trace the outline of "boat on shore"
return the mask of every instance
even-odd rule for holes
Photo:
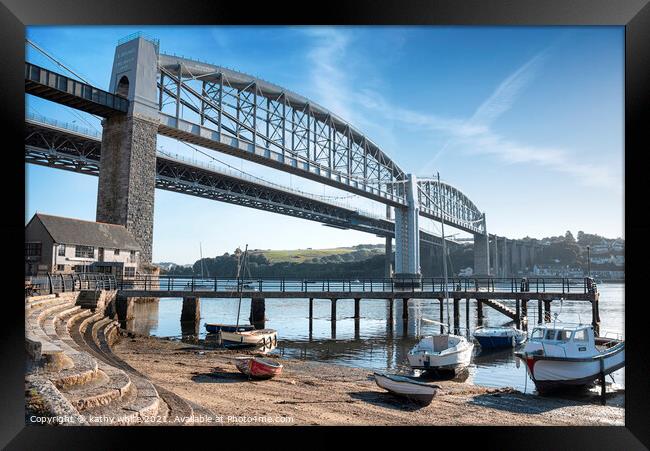
[[[598,379],[604,380],[604,376],[625,366],[625,344],[623,339],[619,338],[595,337],[593,326],[584,324],[572,325],[558,325],[550,323],[535,327],[524,349],[514,355],[526,363],[527,370],[539,393],[550,392],[561,388],[578,387],[583,387],[591,385]]]
[[[255,329],[254,325],[230,325],[218,323],[205,323],[204,325],[208,333],[212,333],[216,334],[222,331],[227,332],[237,332],[250,331]]]
[[[237,357],[235,365],[238,370],[243,374],[253,379],[269,379],[281,374],[283,368],[282,364],[265,359],[263,359],[256,357]]]
[[[473,336],[478,342],[482,349],[493,349],[513,347],[517,346],[523,343],[527,340],[527,335],[525,331],[511,327],[501,326],[499,327],[482,327],[478,328],[474,331]]]
[[[219,332],[223,344],[230,345],[239,345],[245,347],[257,347],[267,352],[277,347],[277,331],[273,329],[260,329],[256,330],[234,331],[231,332],[223,331]]]
[[[446,333],[436,335],[423,337],[407,354],[408,365],[413,369],[434,371],[439,370],[458,372],[470,365],[474,347],[474,343],[469,341],[463,336]],[[423,318],[423,320],[437,324],[447,328],[446,324],[431,320],[427,320]]]
[[[430,404],[440,388],[438,385],[431,384],[415,381],[403,376],[375,372],[374,375],[375,381],[378,386],[398,396],[405,397],[422,405],[426,405]]]

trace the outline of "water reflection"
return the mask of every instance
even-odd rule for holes
[[[315,299],[313,303],[313,319],[309,319],[309,299],[266,299],[266,327],[278,330],[279,346],[273,352],[304,359],[320,360],[372,370],[406,372],[411,371],[406,362],[406,354],[421,336],[439,333],[439,326],[423,321],[423,318],[446,321],[446,309],[441,312],[439,300],[409,300],[408,305],[408,320],[403,320],[403,301],[391,302],[384,300],[360,300],[360,320],[354,320],[354,300],[337,300],[337,321],[331,321],[331,301]],[[534,386],[522,365],[518,366],[512,349],[486,353],[476,344],[473,363],[468,369],[467,378],[478,384],[496,387],[510,386],[529,393],[533,392]],[[140,332],[165,337],[182,337],[180,318],[182,299],[166,298],[157,303],[135,305],[136,319],[132,327]],[[624,332],[624,284],[603,284],[599,285],[601,326],[601,331]],[[236,320],[238,299],[201,299],[201,321],[198,333],[199,340],[206,337],[204,322],[232,323]],[[589,302],[573,301],[553,301],[552,313],[558,313],[558,322],[591,322],[591,307]],[[459,302],[459,322],[462,334],[470,334],[477,326],[477,308],[475,300],[470,302],[469,317],[464,299]],[[512,324],[512,320],[483,304],[483,324],[490,326]],[[526,314],[530,330],[537,323],[538,303],[530,300]],[[624,368],[613,373],[617,387],[624,387]],[[243,299],[240,317],[247,318],[250,310],[250,299]],[[505,301],[506,305],[514,308],[514,301]],[[453,310],[448,313],[453,323]]]

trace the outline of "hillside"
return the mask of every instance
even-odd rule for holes
[[[284,250],[261,250],[257,249],[250,251],[250,255],[263,255],[268,260],[270,264],[291,262],[289,263],[324,263],[333,262],[356,261],[364,260],[376,255],[384,255],[384,245],[363,244],[350,247],[343,247],[320,249],[306,248],[308,249]]]

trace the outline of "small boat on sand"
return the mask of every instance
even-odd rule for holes
[[[257,379],[269,379],[281,374],[283,368],[282,364],[265,359],[254,357],[238,357],[235,364],[239,371],[250,378]]]
[[[277,347],[277,331],[273,329],[259,329],[257,330],[234,331],[230,332],[222,330],[220,333],[222,342],[225,344],[249,346],[253,346],[271,349]]]
[[[403,376],[394,375],[383,373],[374,373],[375,382],[380,387],[396,395],[405,397],[418,403],[424,405],[430,404],[440,387],[437,385],[415,381]]]
[[[535,327],[527,344],[521,352],[516,352],[515,356],[524,361],[527,366],[527,370],[537,389],[541,393],[564,387],[586,386],[625,366],[625,344],[624,340],[617,338],[595,337],[593,326],[584,324],[574,325],[556,325],[551,323]]]
[[[527,337],[526,333],[522,330],[511,327],[501,326],[503,327],[480,327],[475,330],[473,336],[479,343],[482,349],[490,349],[514,347],[526,341]]]
[[[447,333],[423,337],[407,354],[408,365],[413,369],[437,371],[435,370],[440,370],[453,371],[455,374],[470,365],[474,346],[474,344],[462,336]],[[443,326],[448,329],[448,325],[436,321],[423,318],[422,320]]]
[[[237,332],[250,331],[255,329],[254,325],[231,325],[216,323],[205,323],[205,328],[208,333],[218,333],[222,331],[229,332]]]

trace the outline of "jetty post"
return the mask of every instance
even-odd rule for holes
[[[403,298],[403,301],[402,318],[405,323],[408,319],[408,304],[409,298]]]
[[[265,322],[265,299],[260,297],[256,297],[251,299],[251,304],[250,317],[249,319],[250,323],[254,325],[256,329],[263,329]]]
[[[455,334],[459,334],[460,330],[459,307],[459,303],[461,299],[455,298],[453,300],[453,314],[454,328],[454,332]]]
[[[465,313],[466,317],[466,331],[469,336],[470,328],[470,298],[466,298],[466,302],[465,305],[466,309]]]
[[[482,325],[484,316],[483,313],[483,303],[481,299],[477,299],[477,321],[479,325]]]
[[[438,298],[438,299],[440,306],[440,310],[439,319],[440,323],[444,323],[444,299],[442,298]],[[440,327],[440,333],[444,333],[444,329],[442,325]]]
[[[537,314],[538,312],[538,324],[543,324],[542,301],[541,299],[538,299]]]
[[[359,320],[360,318],[360,298],[355,298],[354,301],[354,318],[355,320]]]
[[[515,327],[519,329],[521,324],[521,316],[520,301],[519,299],[515,299],[515,306],[516,310],[515,319]]]
[[[200,320],[200,298],[193,296],[188,297],[183,297],[183,300],[181,316],[181,329],[183,335],[198,335]]]
[[[521,326],[522,324],[524,330],[527,330],[528,318],[528,310],[527,305],[528,299],[522,299],[521,308]]]
[[[550,322],[551,320],[551,300],[544,300],[544,321],[546,322]]]

